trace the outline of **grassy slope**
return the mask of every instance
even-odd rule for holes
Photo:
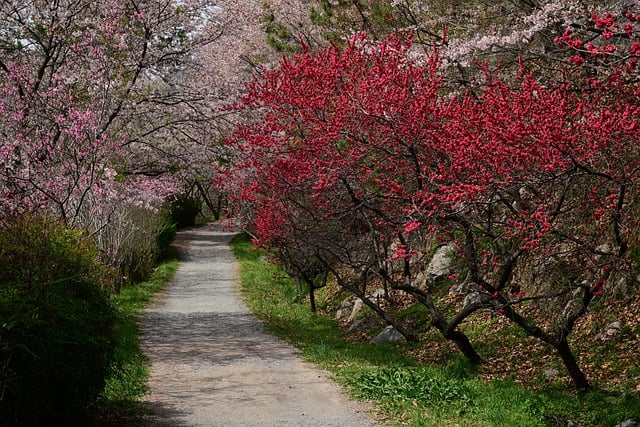
[[[566,420],[572,420],[582,426],[613,426],[621,421],[632,418],[640,419],[640,398],[637,393],[605,391],[601,389],[578,395],[569,391],[562,382],[538,384],[535,390],[527,388],[515,381],[517,376],[496,378],[486,366],[476,369],[449,351],[436,334],[428,334],[420,345],[414,347],[371,344],[365,341],[357,341],[342,331],[332,319],[325,315],[313,315],[298,293],[294,285],[277,266],[267,264],[245,239],[239,238],[233,242],[234,252],[240,263],[243,292],[249,306],[266,324],[269,330],[301,348],[306,359],[335,373],[338,380],[345,385],[352,395],[377,402],[380,417],[392,425],[437,426],[525,426],[566,425]],[[499,354],[504,343],[490,340],[481,349],[486,354]],[[543,357],[546,353],[530,352],[528,356]],[[531,365],[540,364],[542,360],[530,360]],[[324,293],[324,302],[330,298]]]
[[[141,333],[139,322],[141,313],[155,294],[166,286],[173,276],[178,266],[178,255],[176,250],[163,262],[157,266],[151,278],[145,282],[123,288],[120,293],[111,298],[119,313],[119,319],[116,327],[119,338],[111,376],[107,380],[105,388],[101,397],[100,419],[96,422],[102,426],[117,426],[121,427],[137,425],[137,420],[140,413],[139,402],[147,391],[147,383],[149,372],[148,362],[140,347],[140,337]]]

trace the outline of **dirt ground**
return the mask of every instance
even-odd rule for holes
[[[186,253],[174,279],[166,291],[159,295],[145,314],[143,321],[143,348],[151,363],[150,393],[145,398],[144,406],[151,412],[145,419],[145,427],[213,426],[372,426],[376,424],[367,414],[366,406],[348,399],[339,386],[330,380],[327,374],[300,360],[295,348],[266,333],[263,326],[242,303],[239,291],[237,265],[227,244],[234,234],[215,224],[179,233],[178,243]]]

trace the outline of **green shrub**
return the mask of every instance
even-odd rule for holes
[[[156,239],[158,247],[160,261],[172,257],[171,249],[171,245],[175,239],[177,232],[177,228],[168,212],[163,211],[159,214],[161,222],[159,231]]]
[[[114,348],[113,330],[114,310],[109,300],[108,289],[112,280],[111,272],[96,261],[98,253],[95,247],[82,233],[44,216],[29,216],[13,220],[8,226],[0,227],[0,426],[86,425],[92,406],[103,387]]]

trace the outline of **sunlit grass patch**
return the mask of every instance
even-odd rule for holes
[[[115,359],[111,367],[111,373],[107,381],[100,400],[102,418],[100,422],[106,425],[117,425],[122,427],[135,424],[140,411],[139,402],[148,390],[149,364],[140,346],[140,339],[141,331],[139,323],[142,311],[148,304],[153,296],[167,285],[175,273],[179,263],[177,253],[157,266],[152,276],[148,281],[124,287],[120,293],[112,296],[112,302],[118,313],[118,318],[116,326],[118,341],[115,353]]]

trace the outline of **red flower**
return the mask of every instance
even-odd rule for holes
[[[574,55],[569,58],[569,62],[577,66],[580,66],[584,64],[585,62],[585,60],[579,55]]]

